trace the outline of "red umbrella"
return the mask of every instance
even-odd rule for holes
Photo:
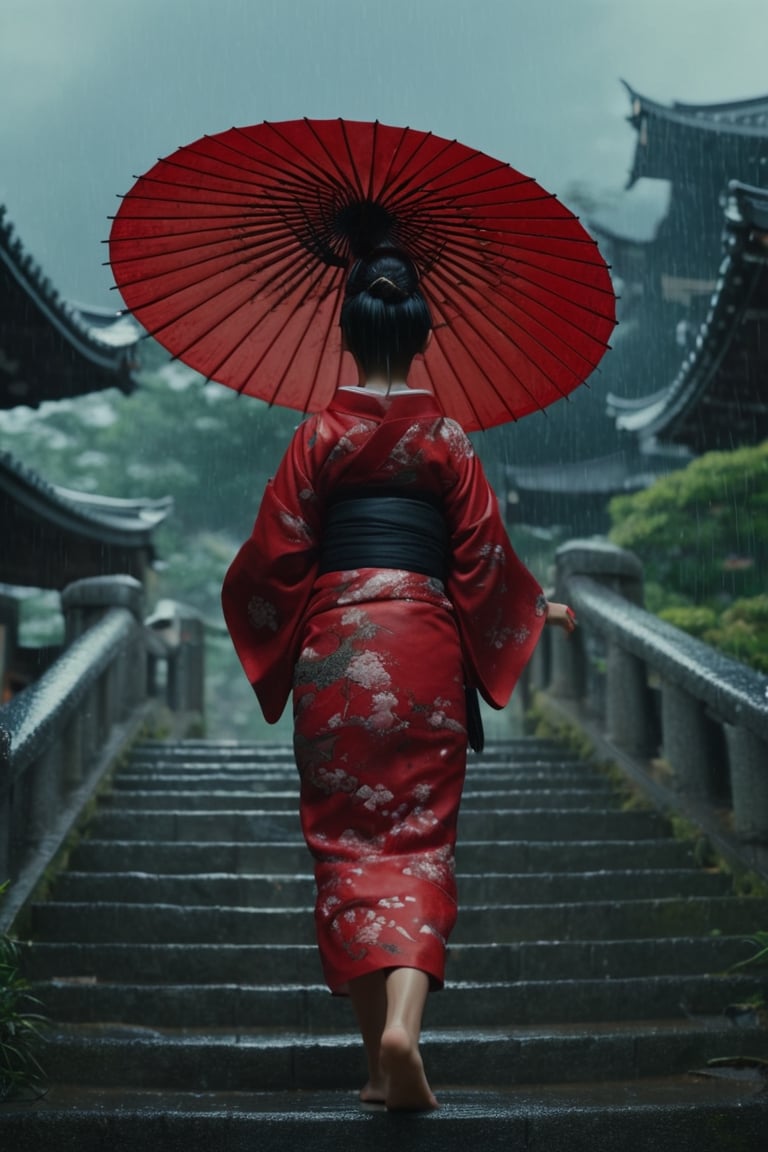
[[[568,394],[589,375],[602,357],[615,321],[614,296],[608,271],[594,241],[572,213],[536,183],[501,161],[429,133],[375,123],[302,120],[237,128],[202,138],[156,163],[124,197],[110,232],[110,264],[127,307],[161,345],[205,377],[266,401],[304,411],[323,409],[340,383],[355,383],[354,367],[342,351],[338,323],[344,280],[352,260],[383,244],[404,248],[418,266],[435,325],[433,341],[408,378],[413,386],[431,388],[445,411],[469,431],[517,419]]]

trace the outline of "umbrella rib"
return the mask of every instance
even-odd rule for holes
[[[573,285],[582,292],[586,288],[615,302],[615,294],[609,284],[605,286],[597,285],[585,285],[584,281],[559,273],[550,272],[546,269],[541,269],[529,261],[515,258],[516,266],[547,272],[561,282]],[[552,288],[543,289],[554,297],[572,304],[583,311],[604,318],[605,314],[589,306],[583,304],[569,296]],[[523,283],[539,286],[534,278],[514,272],[514,277]],[[573,258],[572,263],[600,271],[600,265],[590,261],[580,261]],[[567,257],[560,257],[567,261]]]
[[[297,148],[287,140],[274,123],[265,121],[262,125],[273,133],[297,155],[297,159],[293,160],[272,148],[263,140],[255,142],[240,128],[232,129],[236,134],[274,159],[274,164],[259,160],[267,167],[274,168],[279,184],[287,177],[286,164],[292,169],[291,179],[310,188],[314,187],[318,179],[339,191],[343,192],[346,185],[326,169],[313,169],[312,177],[306,176],[306,158],[299,153]],[[222,146],[231,150],[236,155],[248,157],[249,153],[236,149],[230,142],[219,137]]]
[[[105,243],[115,246],[128,244],[133,246],[146,245],[145,249],[137,252],[135,256],[128,259],[141,259],[157,255],[173,255],[176,251],[180,252],[218,245],[264,238],[268,240],[271,234],[278,235],[286,235],[286,223],[277,216],[268,220],[262,217],[238,226],[231,224],[218,225],[188,229],[182,232],[149,232],[122,237],[114,235]],[[179,249],[174,249],[166,245],[154,252],[146,249],[157,248],[158,241],[172,241],[179,240]],[[192,237],[202,237],[198,243],[189,243]],[[152,220],[168,221],[169,217],[153,217]]]
[[[605,317],[605,313],[580,301],[572,295],[557,291],[554,287],[546,287],[524,272],[529,269],[546,273],[561,283],[573,285],[580,295],[587,289],[613,303],[615,295],[610,285],[588,284],[572,275],[566,275],[562,272],[555,273],[519,256],[513,254],[506,259],[507,268],[502,268],[501,281],[511,287],[517,284],[534,285],[556,298],[595,316]],[[556,259],[600,272],[605,266],[594,262],[561,256]],[[496,278],[485,278],[485,282],[497,288],[500,281]],[[460,263],[459,266],[474,271],[470,256],[465,263]],[[443,255],[443,264],[447,263],[453,255],[447,248]],[[489,267],[499,267],[498,263],[489,263]]]
[[[283,372],[281,379],[276,386],[268,402],[272,404],[278,402],[278,394],[283,381],[295,359],[304,337],[314,323],[321,301],[327,298],[334,285],[329,285],[323,294],[317,296],[314,308],[304,327],[304,333],[298,338],[293,341],[294,350]],[[248,376],[238,389],[241,394],[247,390],[248,385],[255,375],[267,355],[275,346],[282,334],[282,327],[274,336],[253,365]],[[327,267],[318,270],[317,276],[314,283],[317,284],[328,271]],[[240,343],[238,347],[256,331],[259,324],[255,324]],[[309,394],[305,412],[309,410],[309,403],[315,386],[313,382],[313,387]],[[219,363],[219,369],[228,357]],[[231,350],[228,356],[232,354]]]
[[[319,168],[319,173],[343,195],[348,189],[347,176],[341,169],[318,136],[311,121],[305,118],[304,123],[323,151],[330,162],[330,168]],[[264,122],[266,127],[273,131],[277,137],[295,151],[295,146],[288,141],[275,123],[269,122]],[[303,157],[301,162],[297,162],[301,171],[300,163],[308,163]],[[282,160],[282,154],[276,153],[278,160]]]
[[[172,318],[155,328],[147,330],[150,335],[161,343],[160,335],[168,328],[182,320],[187,318],[200,308],[206,308],[218,293],[191,306],[181,311]],[[197,333],[194,338],[172,355],[174,359],[183,359],[195,345],[220,326],[221,320],[213,320],[207,329]],[[245,340],[251,337],[262,322],[266,319],[268,314],[262,314],[233,348],[229,349],[226,355],[212,372],[208,374],[208,379],[215,379],[214,375],[237,348],[241,347]],[[274,344],[275,336],[256,363],[255,368],[260,365],[264,357]],[[233,288],[242,283],[248,276],[244,276],[227,287]],[[236,312],[251,301],[238,304]],[[320,270],[317,274],[319,278],[324,270]]]
[[[415,163],[419,153],[429,141],[439,139],[430,133],[426,133],[418,141],[416,147],[404,164],[391,179],[401,181],[392,195],[396,203],[407,203],[408,195],[405,190],[413,186],[414,182],[419,182],[416,187],[420,192],[424,185],[424,168],[409,171]],[[440,172],[441,177],[479,156],[484,160],[490,159],[468,149],[467,154],[454,162]],[[428,161],[428,166],[432,167],[438,163],[442,157],[456,145],[456,141],[443,140],[440,144],[437,154]],[[379,193],[379,199],[383,200],[385,193],[389,196],[391,184],[385,184]],[[493,171],[497,166],[510,167],[494,160],[489,171]]]
[[[433,343],[440,351],[444,362],[450,365],[451,357],[447,354],[442,337],[442,326],[433,327]],[[483,421],[471,394],[468,390],[463,390],[462,394],[473,414],[475,424],[482,427]],[[435,377],[429,365],[430,356],[426,354],[424,364],[434,393],[439,396],[440,390],[440,379]],[[478,365],[477,369],[496,396],[500,398],[500,394],[495,384],[490,378],[484,368]],[[444,327],[450,330],[447,320]],[[443,411],[447,411],[443,404]]]
[[[287,188],[315,192],[320,188],[326,188],[329,196],[340,191],[339,186],[333,181],[320,178],[310,179],[301,171],[289,173],[275,166],[258,159],[259,166],[275,171],[275,180],[274,189],[281,190]],[[241,168],[227,161],[222,162],[233,168],[238,174],[238,180],[249,184],[258,190],[264,190],[264,177],[262,172],[252,169]],[[181,171],[192,173],[199,178],[204,175],[208,178],[225,182],[232,178],[212,172],[201,173],[199,169],[183,164],[172,157],[162,163]],[[173,180],[163,181],[161,177],[148,174],[146,179],[175,185],[179,182]],[[250,191],[240,192],[236,189],[231,192],[232,195],[251,195]],[[243,181],[240,172],[247,173],[249,180]],[[244,155],[234,149],[235,155]],[[255,181],[249,178],[255,176]]]
[[[545,192],[538,186],[533,178],[521,176],[520,180],[513,183],[501,183],[490,188],[486,187],[474,188],[480,177],[474,176],[463,182],[446,184],[443,188],[430,185],[428,190],[424,190],[423,186],[405,190],[393,197],[392,202],[399,207],[411,208],[414,204],[418,205],[422,201],[428,205],[435,203],[453,205],[460,199],[463,204],[470,198],[475,199],[482,197],[481,208],[498,206],[511,207],[509,200],[485,200],[489,195],[529,185],[537,189],[537,195],[517,198],[511,203],[515,206],[549,201],[559,204],[563,210],[560,217],[576,219],[562,204],[554,194]],[[520,219],[527,219],[523,214]]]
[[[539,300],[534,300],[525,292],[518,289],[519,299],[511,300],[508,295],[498,293],[498,283],[488,285],[491,289],[488,298],[488,306],[495,308],[500,314],[514,323],[513,318],[501,308],[498,302],[499,297],[530,319],[540,323],[534,315],[524,307],[521,301],[534,303],[544,310],[552,314],[561,324],[565,323],[575,331],[603,348],[608,346],[606,342],[580,328],[574,321],[565,319],[553,306]],[[587,314],[614,323],[614,314],[604,314],[588,308],[579,302],[546,289],[547,293]],[[431,279],[443,285],[443,290],[447,297],[450,291],[451,298],[463,300],[463,296],[457,295],[454,281],[446,278],[444,269],[442,267]],[[560,334],[558,338],[563,346],[586,362],[591,363],[584,355]],[[458,262],[449,257],[443,264],[455,268]],[[523,284],[531,283],[521,278]],[[556,359],[560,358],[553,353]]]
[[[385,203],[390,181],[396,179],[413,160],[420,150],[432,137],[432,133],[427,133],[417,142],[417,146],[404,163],[403,168],[393,175],[393,170],[403,148],[409,136],[410,131],[407,127],[400,130],[400,135],[389,161],[386,172],[383,177],[379,190],[375,193],[373,198],[380,203]]]
[[[318,379],[318,372],[316,371],[313,376],[311,388],[307,397],[307,401],[304,411],[308,411],[312,406],[312,399],[317,387]],[[323,361],[328,345],[328,341],[331,329],[330,324],[325,331],[322,350],[318,355],[318,362]],[[320,301],[318,299],[312,316],[307,318],[304,336],[308,332],[310,328],[314,323],[315,317],[319,311]],[[294,350],[283,378],[294,362],[298,353],[300,342],[298,341],[294,343]],[[336,306],[338,309],[338,300]]]
[[[288,266],[287,262],[295,253],[287,243],[278,265],[279,269],[264,286],[270,288],[274,296],[273,307],[284,302],[304,276],[304,268],[296,269],[294,264]],[[235,288],[253,275],[250,267],[244,274],[226,284],[225,288],[218,288],[204,300],[200,301],[186,310],[182,310],[155,331],[159,332],[198,309],[209,304],[225,291]],[[178,286],[138,305],[133,309],[138,315],[154,306],[171,301],[173,297],[184,293],[198,285],[196,281]],[[233,271],[245,261],[239,260],[222,269],[222,273]],[[221,321],[217,321],[207,333],[213,330]],[[130,287],[127,282],[124,287]]]
[[[143,242],[170,239],[177,239],[182,240],[186,237],[217,232],[230,236],[233,228],[232,223],[223,223],[204,227],[197,227],[182,231],[147,233],[140,234],[134,233],[124,236],[111,235],[108,240],[103,240],[100,242],[111,246],[123,244],[137,244]],[[170,222],[171,218],[167,216],[160,217],[141,217],[142,220],[161,220]],[[261,227],[257,224],[248,225],[249,229],[256,229]],[[176,218],[173,219],[199,219],[192,217]],[[219,217],[209,217],[214,221]]]
[[[484,195],[496,189],[480,189],[466,193],[462,191],[463,183],[454,181],[443,188],[430,183],[428,191],[424,191],[424,182],[414,185],[414,181],[419,181],[419,172],[404,177],[402,184],[391,193],[391,202],[394,207],[403,208],[410,208],[413,203],[423,202],[432,203],[438,196],[445,196],[452,204],[459,195]],[[473,176],[464,182],[471,185],[499,170],[515,172],[510,166],[500,162],[494,162],[493,166],[485,172]],[[437,178],[442,178],[473,159],[474,155],[469,155],[442,171]],[[500,187],[515,187],[526,184],[535,184],[533,178],[520,175],[520,180]],[[534,199],[544,199],[540,195]]]
[[[215,207],[232,208],[241,213],[243,207],[228,200],[186,198],[183,193],[203,192],[210,196],[223,195],[231,198],[240,197],[248,204],[258,207],[259,201],[251,194],[234,190],[208,188],[201,185],[180,184],[176,181],[163,179],[156,176],[148,176],[142,180],[141,191],[133,190],[120,199],[130,202],[143,201],[171,204],[185,204]],[[290,192],[293,186],[287,179],[281,188],[267,190],[263,185],[259,197],[271,204],[283,202],[288,206],[297,203],[297,197]],[[172,189],[175,194],[172,200],[168,197],[151,194],[151,185]],[[321,186],[316,186],[311,190],[319,194],[315,197],[322,202]],[[328,203],[332,203],[331,192],[327,191]]]
[[[180,273],[202,269],[208,262],[219,261],[221,265],[216,274],[222,274],[242,264],[250,263],[251,271],[262,268],[269,257],[280,259],[282,253],[293,254],[296,240],[284,238],[269,247],[258,246],[259,260],[257,265],[252,254],[244,245],[241,252],[231,251],[220,256],[205,255],[178,265],[172,269],[145,272],[133,279],[122,279],[122,287],[129,288],[137,284],[160,281],[167,277],[178,279]],[[109,266],[117,266],[134,262],[137,258],[143,266],[153,259],[167,259],[168,253],[162,252],[126,260],[111,261]],[[176,292],[186,290],[199,281],[192,281],[182,285],[161,299],[169,299]],[[198,249],[193,248],[185,250],[191,253]]]
[[[366,199],[370,201],[374,200],[373,184],[376,166],[375,163],[380,123],[376,119],[373,124],[370,153],[370,159],[368,169],[368,187],[366,195]]]
[[[511,372],[519,386],[541,407],[536,397],[513,370],[502,360],[494,347],[487,342],[476,325],[461,307],[465,302],[462,297],[450,292],[445,292],[446,298],[458,305],[457,312],[480,340],[484,343],[506,371]],[[500,324],[490,316],[491,311],[497,313],[505,320],[515,322],[492,298],[488,300],[488,312],[485,317],[498,332],[502,333],[511,345],[516,348],[525,359],[530,359],[520,345],[509,332],[507,327]],[[584,379],[549,346],[545,344],[526,328],[526,335],[545,351],[574,377],[578,377],[578,382]],[[568,395],[551,375],[538,363],[535,367],[547,380],[551,387],[563,397]],[[561,339],[561,343],[586,363],[590,368],[594,366],[591,361],[566,341]],[[581,333],[604,349],[608,345],[588,333]],[[493,382],[489,383],[500,399],[501,395]]]
[[[347,127],[343,119],[339,118],[338,123],[349,163],[351,175],[356,186],[358,194],[361,200],[365,200],[365,195],[362,183],[351,148],[347,131]]]
[[[386,172],[382,177],[381,186],[378,191],[373,191],[373,184],[371,184],[370,198],[379,204],[385,204],[387,190],[393,169],[398,158],[409,135],[410,128],[400,128],[400,136],[389,159]],[[409,164],[412,157],[415,156],[420,146],[432,137],[432,132],[426,132],[423,140],[418,145],[409,158]],[[371,181],[373,181],[373,173],[371,173]]]

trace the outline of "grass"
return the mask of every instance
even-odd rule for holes
[[[39,1001],[31,995],[29,982],[19,973],[18,945],[4,933],[0,938],[0,1101],[26,1095],[37,1098],[47,1091],[47,1076],[37,1057],[37,1052],[42,1043],[42,1030],[46,1023]],[[7,884],[0,885],[0,895],[7,889]]]

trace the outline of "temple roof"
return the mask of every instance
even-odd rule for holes
[[[673,179],[676,173],[687,169],[689,181],[691,173],[725,184],[729,178],[768,184],[768,96],[717,104],[699,105],[676,102],[666,106],[639,94],[624,81],[633,107],[628,121],[636,128],[638,136],[633,165],[628,182],[629,188],[641,177]],[[713,148],[717,154],[713,164]]]
[[[137,370],[136,345],[143,333],[130,317],[118,317],[107,310],[82,308],[63,301],[39,268],[26,253],[5,219],[5,209],[0,205],[0,409],[23,405],[36,407],[44,401],[69,398],[115,386],[128,394],[135,389],[134,374]]]
[[[613,496],[644,490],[661,475],[685,465],[691,457],[683,450],[668,454],[643,453],[635,443],[607,455],[572,462],[522,466],[511,465],[506,468],[506,515],[509,523],[552,528],[555,524],[568,524],[571,530],[579,532],[605,532],[609,526],[608,503]]]
[[[75,492],[46,482],[6,452],[0,452],[0,530],[4,544],[0,561],[0,579],[3,583],[43,588],[62,588],[74,580],[94,575],[126,573],[141,579],[154,558],[153,532],[172,510],[172,499],[118,499]]]
[[[617,417],[617,428],[638,435],[643,440],[682,445],[697,453],[755,443],[768,436],[768,341],[765,336],[768,325],[768,190],[733,181],[729,186],[723,235],[724,256],[707,316],[675,380],[667,387],[650,396],[630,401],[608,396],[609,411]]]

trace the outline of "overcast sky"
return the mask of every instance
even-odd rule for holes
[[[655,100],[709,103],[768,94],[768,0],[439,0],[0,0],[0,198],[24,245],[65,297],[83,303],[120,305],[102,262],[115,198],[160,157],[206,133],[265,120],[341,116],[433,130],[508,161],[562,196],[577,183],[616,203],[620,218],[640,232],[652,217],[660,189],[645,187],[623,192],[636,136],[625,120],[630,106],[621,78]]]

